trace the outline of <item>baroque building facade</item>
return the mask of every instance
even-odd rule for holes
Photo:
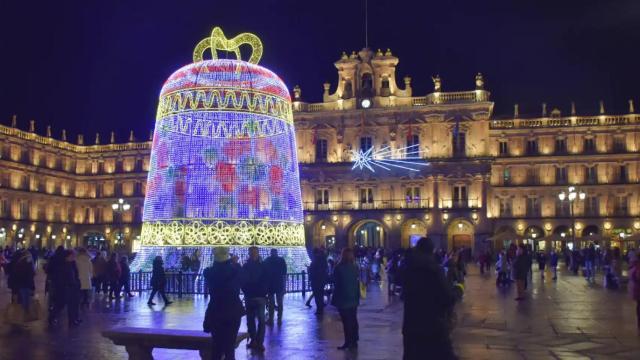
[[[481,74],[477,74],[471,91],[444,92],[439,76],[433,77],[434,91],[424,96],[413,96],[410,77],[404,77],[402,87],[397,84],[396,69],[399,59],[390,52],[364,50],[343,56],[334,64],[338,71],[337,85],[325,84],[322,103],[305,103],[301,89],[295,86],[293,103],[305,220],[307,247],[380,246],[388,248],[409,247],[419,236],[429,235],[443,248],[466,246],[477,251],[490,247],[499,248],[516,241],[532,242],[538,248],[583,246],[588,239],[623,247],[636,247],[640,229],[640,119],[630,101],[628,115],[607,115],[602,103],[598,116],[578,116],[573,105],[568,116],[543,104],[541,117],[521,118],[516,104],[512,118],[494,118],[491,98]],[[84,145],[81,136],[76,144],[52,138],[49,128],[44,136],[36,134],[33,121],[28,131],[17,129],[14,118],[12,126],[0,126],[0,243],[44,246],[101,244],[135,249],[140,227],[151,143],[130,138],[126,143],[116,144],[113,133],[109,144]],[[374,159],[385,156],[396,166],[353,167],[355,158],[370,150]],[[572,202],[557,197],[570,186],[585,194]],[[132,206],[128,211],[113,211],[112,204],[121,198]]]

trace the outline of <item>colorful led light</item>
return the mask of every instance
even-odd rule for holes
[[[365,151],[361,150],[352,150],[353,162],[352,169],[367,169],[373,172],[375,172],[374,166],[387,170],[391,170],[392,167],[399,168],[411,171],[419,171],[416,167],[425,166],[430,166],[423,159],[419,157],[419,152],[418,145],[412,145],[398,150],[401,152],[405,152],[406,156],[404,158],[398,159],[392,157],[393,152],[388,146],[380,150],[376,150],[372,147]]]
[[[245,33],[228,40],[219,28],[215,28],[210,37],[200,42],[194,51],[194,62],[178,70],[168,78],[161,91],[153,140],[144,209],[141,241],[143,246],[154,247],[246,246],[250,245],[288,247],[299,247],[303,254],[305,245],[300,185],[290,95],[283,81],[271,71],[256,64],[262,53],[262,44],[256,35]],[[240,61],[239,46],[249,44],[253,50],[249,62]],[[234,51],[239,60],[217,59],[216,50]],[[211,50],[213,60],[203,60],[203,54],[207,49]]]

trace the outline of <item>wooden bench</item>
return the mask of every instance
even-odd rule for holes
[[[103,336],[112,340],[115,345],[125,346],[127,352],[130,360],[148,360],[153,359],[152,352],[154,348],[183,349],[194,350],[198,350],[202,360],[209,360],[212,356],[212,336],[201,331],[191,330],[182,330],[128,327],[117,327],[102,332]],[[248,334],[240,332],[236,340],[236,347],[244,340],[249,338]]]

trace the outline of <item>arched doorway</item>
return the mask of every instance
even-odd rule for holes
[[[544,236],[544,230],[537,226],[530,226],[525,229],[523,243],[527,245],[532,245],[534,251],[544,251],[548,247],[545,240],[541,240]]]
[[[458,218],[451,221],[448,226],[447,229],[448,249],[459,249],[463,248],[469,249],[473,251],[474,245],[474,227],[472,223],[466,219],[462,218]]]
[[[573,250],[574,246],[572,239],[571,229],[569,227],[564,225],[559,225],[561,226],[558,226],[554,229],[553,234],[560,236],[561,240],[561,241],[564,246],[561,246],[561,248],[567,247],[569,250]]]
[[[583,237],[586,236],[598,235],[599,234],[599,230],[598,226],[594,225],[587,225],[582,231],[582,235]]]
[[[373,220],[362,220],[353,225],[349,234],[349,246],[372,247],[384,247],[386,233],[384,227],[380,222]]]
[[[335,249],[336,241],[336,229],[334,224],[328,221],[324,220],[320,220],[314,225],[313,230],[313,239],[312,239],[314,247],[324,247],[327,249]]]
[[[83,237],[83,243],[87,250],[94,252],[97,251],[104,250],[108,249],[108,242],[104,233],[98,232],[87,232]]]
[[[427,228],[423,221],[415,218],[409,219],[402,225],[401,230],[401,248],[407,248],[415,246],[416,243],[419,238],[426,236],[427,232]]]

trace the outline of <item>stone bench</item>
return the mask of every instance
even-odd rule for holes
[[[149,360],[153,359],[152,352],[154,348],[198,350],[202,360],[209,360],[212,356],[212,339],[211,335],[201,331],[191,330],[158,329],[154,328],[117,327],[102,332],[103,336],[113,341],[115,345],[125,346],[127,352],[130,360]],[[244,340],[249,338],[248,334],[240,332],[236,340],[236,347]]]

